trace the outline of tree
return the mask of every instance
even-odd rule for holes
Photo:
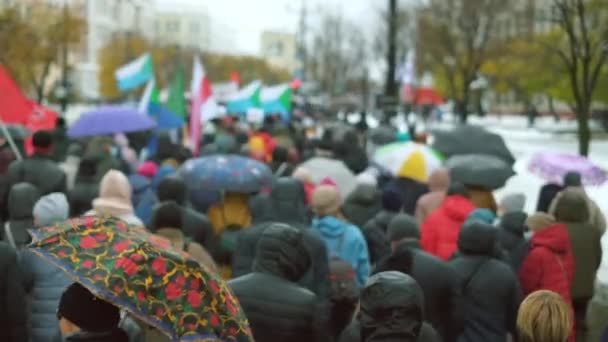
[[[606,19],[608,15],[608,3],[604,0],[553,0],[553,20],[562,35],[560,40],[547,48],[558,56],[567,71],[569,85],[573,101],[573,106],[578,123],[579,153],[586,156],[589,152],[590,142],[592,138],[589,123],[594,95],[604,68],[608,58],[608,23]]]
[[[23,18],[16,8],[9,8],[0,13],[0,61],[11,73],[21,87],[34,93],[37,101],[42,102],[45,98],[51,68],[56,65],[64,50],[72,47],[80,42],[85,26],[85,22],[81,17],[74,15],[69,11],[64,11],[60,9],[47,6],[37,6],[32,9],[29,19]],[[35,21],[30,20],[35,17]]]
[[[397,48],[398,17],[397,0],[388,0],[387,28],[387,52],[386,56],[387,70],[385,84],[385,95],[395,97],[398,95],[398,88],[395,77],[396,68]]]
[[[466,122],[468,114],[468,107],[471,96],[471,85],[477,78],[481,69],[489,59],[492,41],[496,36],[496,21],[503,16],[508,14],[510,1],[498,0],[430,0],[419,16],[418,29],[418,59],[420,65],[433,71],[444,91],[458,103],[456,110],[462,122]]]

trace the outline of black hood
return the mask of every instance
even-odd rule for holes
[[[491,225],[478,221],[474,220],[467,222],[463,225],[459,234],[458,243],[458,248],[460,252],[466,255],[475,255],[494,256],[497,237],[497,228]]]
[[[12,187],[9,193],[8,204],[9,208],[9,218],[11,221],[16,220],[21,220],[32,219],[33,217],[32,211],[34,206],[40,197],[40,193],[36,187],[28,183],[18,183]]]
[[[379,273],[371,277],[361,294],[359,319],[361,326],[361,341],[371,342],[382,341],[399,341],[403,342],[416,341],[420,332],[424,318],[423,311],[424,302],[422,290],[413,278],[400,272],[391,271]]]
[[[260,193],[255,196],[251,197],[248,204],[252,219],[252,224],[259,224],[264,222],[268,222],[273,220],[273,214],[269,195],[265,193]]]
[[[527,229],[526,222],[528,216],[525,212],[511,212],[503,215],[500,221],[500,227],[504,230],[522,238]]]
[[[270,204],[273,215],[272,220],[279,222],[298,224],[306,224],[308,220],[305,201],[306,197],[303,185],[297,180],[290,178],[279,178],[274,185],[270,197]]]
[[[160,202],[170,201],[174,201],[183,207],[185,204],[187,195],[187,191],[185,183],[180,179],[173,177],[165,177],[159,184],[157,190],[157,195]]]
[[[264,231],[258,243],[254,262],[253,271],[270,274],[295,282],[300,279],[308,269],[310,265],[310,257],[308,252],[303,243],[302,233],[299,229],[280,223],[271,223]]]
[[[369,184],[359,184],[346,200],[347,203],[357,204],[365,206],[370,206],[375,204],[380,203],[380,197],[381,195],[376,186]]]

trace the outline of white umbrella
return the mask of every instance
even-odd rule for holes
[[[355,174],[341,161],[327,158],[317,157],[304,162],[301,166],[310,172],[313,182],[317,184],[326,178],[331,178],[337,185],[340,191],[342,198],[344,199],[355,190],[357,182]]]

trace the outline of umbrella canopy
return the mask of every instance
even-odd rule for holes
[[[533,173],[550,182],[562,184],[565,175],[569,172],[577,172],[581,175],[582,181],[584,185],[600,185],[607,181],[607,177],[606,172],[600,167],[592,163],[590,160],[583,156],[559,153],[542,153],[534,156],[529,165],[529,170]]]
[[[319,183],[326,178],[331,178],[337,185],[340,191],[342,198],[344,199],[355,190],[357,181],[356,177],[353,173],[342,161],[333,159],[317,157],[304,162],[301,166],[310,172],[313,182],[318,184]]]
[[[504,186],[509,178],[515,174],[509,164],[499,158],[487,155],[473,154],[469,155],[459,155],[449,158],[446,164],[450,172],[451,180],[460,182],[466,185],[477,186],[493,190],[498,189]]]
[[[515,159],[500,135],[490,132],[479,126],[464,125],[448,131],[434,131],[434,144],[431,146],[448,158],[456,155],[469,154],[482,154],[497,157],[503,160],[511,166],[515,163]]]
[[[270,187],[273,179],[272,172],[268,166],[258,161],[251,159],[235,155],[215,155],[196,159],[189,160],[180,168],[179,173],[189,188],[196,189],[201,189],[211,191],[225,191],[243,193],[252,193],[257,192],[264,187]]]
[[[395,176],[400,177],[413,179],[420,182],[426,183],[433,172],[442,166],[443,162],[443,158],[439,153],[428,146],[412,142],[406,142],[404,143],[394,143],[382,147],[375,152],[373,160],[376,164],[381,165]]]
[[[137,108],[128,106],[119,106],[114,105],[110,106],[104,106],[83,114],[68,130],[69,137],[81,137],[103,135],[108,135],[118,133],[141,131],[156,127],[156,123],[153,118],[145,114],[140,113]]]
[[[34,230],[32,234],[34,239],[30,247],[35,253],[55,264],[97,296],[127,311],[132,315],[169,336],[172,341],[187,340],[226,340],[253,341],[248,323],[236,298],[232,295],[225,282],[182,252],[173,249],[169,241],[146,232],[144,228],[131,226],[118,219],[93,217],[89,216],[71,220],[52,226]]]

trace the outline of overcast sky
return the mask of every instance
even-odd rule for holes
[[[296,32],[302,2],[305,1],[308,7],[310,19],[310,26],[314,25],[313,16],[321,9],[328,9],[342,12],[347,17],[360,23],[370,32],[374,30],[378,17],[378,13],[386,1],[374,0],[156,0],[159,9],[176,9],[181,10],[202,8],[207,10],[212,20],[212,28],[217,32],[218,28],[227,32],[226,37],[230,37],[234,43],[231,52],[236,53],[258,54],[260,34],[265,30],[278,30],[292,32]]]

